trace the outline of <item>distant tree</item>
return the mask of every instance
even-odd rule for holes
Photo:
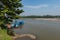
[[[12,19],[16,19],[19,18],[19,14],[20,14],[24,11],[21,9],[17,9],[23,7],[23,5],[21,3],[22,0],[0,0],[0,25],[3,25],[9,22],[12,22]]]

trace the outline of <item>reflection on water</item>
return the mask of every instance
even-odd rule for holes
[[[12,29],[15,29],[13,30],[20,29],[20,31],[23,27],[23,25],[21,25]]]
[[[28,37],[23,37],[21,38],[14,39],[17,40],[34,40]]]
[[[35,34],[37,36],[37,40],[60,40],[60,22],[51,21],[41,20],[28,19],[21,19],[24,20],[25,23],[22,27],[22,29],[17,29],[14,31],[18,34],[27,34],[25,33],[29,34],[27,33]]]

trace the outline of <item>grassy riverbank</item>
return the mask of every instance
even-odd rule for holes
[[[0,40],[12,40],[10,36],[8,35],[7,34],[6,30],[2,30],[0,27]]]

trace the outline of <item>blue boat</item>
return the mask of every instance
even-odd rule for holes
[[[12,24],[11,25],[12,28],[17,27],[15,28],[19,27],[24,24],[24,21],[20,20],[14,20]]]

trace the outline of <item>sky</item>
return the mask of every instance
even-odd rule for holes
[[[60,0],[22,0],[23,7],[21,8],[25,11],[20,15],[25,16],[36,15],[40,16],[38,15],[60,15]]]

